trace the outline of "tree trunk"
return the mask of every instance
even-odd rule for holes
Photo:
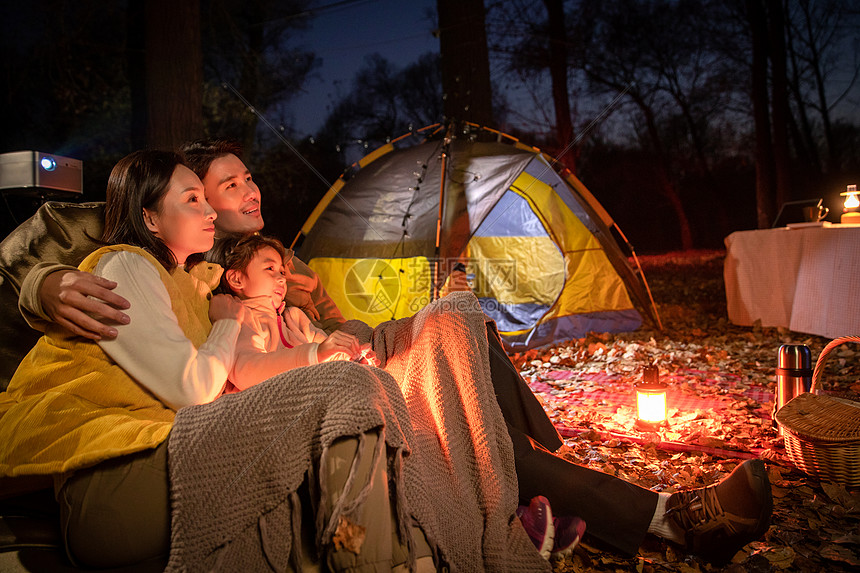
[[[671,182],[670,177],[662,165],[658,167],[658,178],[662,193],[669,203],[678,218],[679,232],[682,250],[687,251],[692,249],[694,245],[693,242],[691,228],[678,192],[675,185]]]
[[[249,23],[246,32],[247,50],[242,56],[242,66],[239,81],[239,92],[250,102],[256,106],[260,106],[261,112],[265,107],[264,96],[261,92],[261,80],[264,45],[264,29],[262,23],[266,21],[266,10],[262,2],[246,2],[242,8]],[[240,140],[246,157],[250,156],[255,145],[258,121],[256,114],[249,115],[247,121],[243,122],[243,132]]]
[[[781,1],[767,3],[769,15],[768,19],[770,56],[772,77],[771,96],[772,141],[776,190],[776,207],[780,206],[792,198],[792,192],[790,188],[790,162],[788,142],[788,118],[789,114],[786,63],[785,30],[785,19]]]
[[[456,121],[469,121],[482,125],[493,125],[492,96],[490,80],[489,61],[485,27],[485,13],[483,0],[437,0],[440,34],[440,48],[442,63],[442,79],[444,103],[444,113],[447,120]]]
[[[126,55],[131,103],[131,116],[130,133],[132,149],[141,149],[146,145],[147,119],[145,27],[140,24],[145,21],[145,11],[143,2],[129,2],[126,11],[126,26],[127,32]]]
[[[179,2],[172,0],[147,0],[145,9],[146,19],[146,57],[147,145],[152,148],[175,149],[185,142],[202,136],[202,93],[203,89],[202,53],[199,0],[190,0]]]
[[[567,37],[565,25],[563,0],[543,0],[547,10],[550,44],[550,58],[549,63],[556,123],[556,148],[553,153],[571,173],[576,173],[576,163],[578,156],[578,146],[573,146],[573,126],[568,91]]]
[[[789,85],[790,95],[794,98],[797,120],[792,120],[791,128],[796,131],[795,143],[797,152],[806,158],[808,165],[818,173],[822,173],[822,166],[820,157],[812,130],[811,124],[800,88],[801,81],[797,54],[794,48],[794,38],[791,26],[786,26],[787,38],[787,51],[788,59],[791,65],[791,73]]]
[[[825,79],[822,72],[823,63],[819,50],[815,31],[813,30],[809,2],[801,2],[800,5],[804,13],[807,37],[806,42],[810,49],[810,64],[814,75],[818,100],[818,106],[821,117],[827,150],[827,171],[833,173],[836,168],[836,152],[833,140],[832,128],[825,90]]]
[[[755,133],[756,189],[757,228],[770,228],[773,213],[773,153],[768,110],[769,106],[767,84],[767,55],[764,47],[767,43],[767,23],[764,8],[760,0],[746,0],[753,48],[751,72],[752,98]]]
[[[655,166],[663,195],[668,200],[678,219],[679,231],[682,250],[692,250],[693,244],[692,231],[676,186],[672,181],[668,156],[661,141],[654,114],[651,108],[638,93],[632,93],[631,98],[639,108],[645,120],[648,137],[656,158]]]

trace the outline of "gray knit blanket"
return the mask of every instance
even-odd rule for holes
[[[514,515],[517,503],[517,485],[511,444],[490,378],[484,314],[472,293],[454,293],[429,305],[413,317],[385,323],[372,331],[362,323],[350,322],[344,327],[373,344],[382,368],[374,368],[349,362],[333,362],[289,371],[241,393],[224,396],[210,404],[180,409],[168,444],[172,513],[169,571],[254,571],[287,570],[296,564],[294,543],[300,518],[296,492],[307,473],[312,481],[322,455],[335,439],[381,428],[387,448],[389,475],[402,530],[408,515],[420,525],[441,560],[453,571],[549,571],[549,564],[539,556]],[[323,551],[332,540],[325,530],[318,541]],[[318,523],[335,522],[329,515]]]

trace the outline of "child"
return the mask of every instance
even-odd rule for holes
[[[240,298],[247,309],[237,344],[236,360],[224,393],[233,393],[250,387],[287,370],[333,360],[359,360],[373,356],[368,345],[361,346],[355,337],[348,333],[336,331],[330,335],[313,325],[303,311],[296,307],[285,307],[287,263],[293,254],[275,238],[253,235],[237,241],[227,253],[222,286]]]

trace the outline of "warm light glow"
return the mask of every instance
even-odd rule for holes
[[[663,384],[638,385],[636,389],[637,395],[637,417],[639,421],[656,424],[666,421],[666,386]]]
[[[860,205],[860,199],[858,199],[858,193],[856,185],[848,185],[845,193],[841,193],[842,196],[845,196],[844,205],[844,211],[847,212],[851,210],[857,209]]]

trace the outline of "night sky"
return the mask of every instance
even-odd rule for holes
[[[20,66],[8,65],[6,114],[5,138],[0,152],[31,149],[83,159],[85,199],[99,199],[107,176],[117,157],[131,149],[130,137],[123,129],[129,118],[128,88],[115,85],[95,85],[90,76],[123,77],[125,31],[125,3],[56,0],[39,3],[2,3],[0,17],[4,29],[0,59],[4,64],[41,53],[64,57],[59,65],[48,58],[30,59],[23,74]],[[263,110],[262,115],[275,126],[282,125],[300,148],[317,132],[337,102],[352,91],[352,81],[370,55],[378,54],[399,70],[417,61],[421,55],[439,52],[436,24],[437,0],[318,0],[309,8],[307,30],[289,29],[283,46],[313,52],[318,64],[302,84],[302,93]],[[636,107],[617,93],[592,92],[581,74],[569,79],[571,106],[578,140],[604,154],[581,163],[583,181],[628,232],[650,250],[661,251],[677,245],[676,222],[670,208],[655,190],[655,175],[638,176],[653,167],[653,160],[634,156],[639,146]],[[702,184],[685,180],[682,194],[701,244],[719,247],[728,231],[755,226],[755,177],[751,146],[750,101],[742,96],[737,102],[735,124],[722,126],[727,141],[736,133],[739,146],[736,156],[709,154],[716,164],[709,178],[729,224],[715,224],[712,206],[702,203]],[[492,127],[522,137],[525,142],[546,148],[553,135],[554,112],[548,73],[540,72],[526,81],[505,69],[504,55],[491,51],[491,75],[495,93],[506,100],[507,113]],[[860,82],[855,82],[850,60],[859,39],[855,31],[846,35],[843,62],[831,70],[829,99],[846,157],[860,157],[860,136],[856,136],[860,112]],[[797,180],[795,199],[824,197],[836,221],[846,183],[859,183],[853,162],[837,170],[812,172]],[[528,32],[529,27],[503,26],[497,17],[487,18],[488,42]],[[272,179],[287,188],[291,185],[315,191],[319,181],[288,180],[278,172]],[[5,232],[15,224],[8,207],[0,205],[0,225]],[[5,203],[18,203],[22,213],[33,209],[24,199],[4,197]],[[41,96],[32,86],[51,86],[55,101]],[[67,39],[63,34],[76,30],[100,30]],[[117,94],[102,101],[88,95],[101,93]],[[534,2],[535,18],[542,17],[541,2]],[[324,169],[322,159],[310,157],[315,168]],[[694,171],[680,168],[675,175],[680,179]],[[741,95],[747,75],[735,81]],[[244,110],[236,105],[230,113],[240,115]],[[63,11],[67,18],[48,18]],[[258,136],[266,129],[260,122]],[[618,161],[629,162],[619,169]]]
[[[308,135],[314,132],[322,123],[333,97],[349,91],[350,83],[357,70],[361,67],[366,56],[377,53],[399,67],[413,63],[422,53],[439,51],[439,40],[432,34],[435,23],[436,0],[366,0],[328,1],[315,14],[308,30],[295,34],[295,45],[305,46],[316,53],[322,64],[315,75],[304,87],[305,94],[297,98],[286,107],[294,119],[294,126],[298,134]]]

